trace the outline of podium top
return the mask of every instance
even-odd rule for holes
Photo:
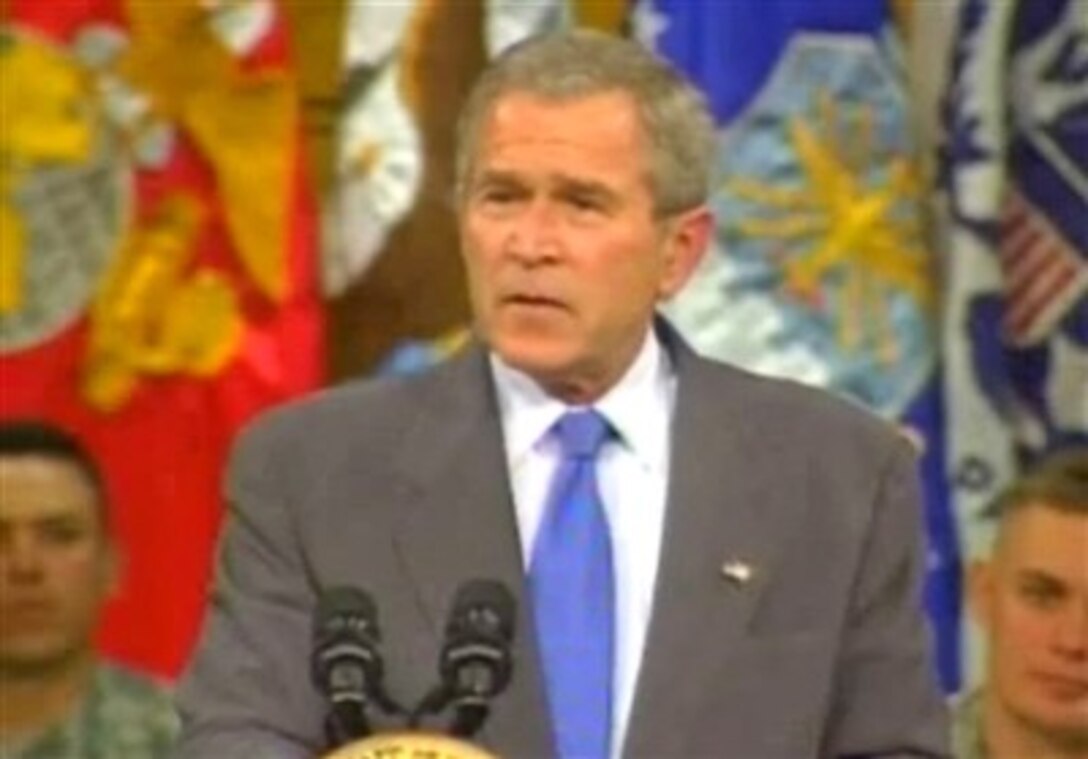
[[[420,732],[396,732],[378,735],[350,743],[325,756],[323,759],[499,759],[499,757],[471,743],[440,734]]]

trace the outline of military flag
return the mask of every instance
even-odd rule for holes
[[[759,372],[791,378],[830,389],[898,424],[920,447],[929,553],[927,600],[938,642],[938,667],[946,690],[958,688],[959,563],[944,474],[943,414],[935,334],[937,314],[936,252],[924,233],[922,202],[924,187],[913,142],[900,43],[890,6],[882,2],[844,3],[833,0],[734,0],[720,3],[679,0],[641,0],[634,21],[638,36],[698,82],[707,96],[722,133],[712,203],[719,223],[712,250],[694,281],[667,310],[699,351]]]
[[[317,386],[323,375],[322,326],[313,270],[313,211],[300,168],[298,109],[280,8],[272,0],[151,2],[143,0],[89,0],[61,3],[7,0],[0,37],[0,95],[5,122],[0,134],[0,216],[3,237],[0,255],[0,417],[40,417],[74,430],[100,460],[110,488],[113,525],[124,553],[123,586],[105,617],[100,644],[105,653],[166,676],[175,674],[185,659],[201,619],[221,509],[219,486],[228,447],[237,429],[260,409]]]
[[[1088,1],[1072,0],[1045,2],[966,0],[960,3],[948,83],[941,111],[940,183],[944,202],[941,228],[946,259],[947,291],[943,335],[949,428],[948,467],[965,552],[975,559],[986,554],[993,537],[993,520],[986,518],[990,503],[1018,474],[1048,452],[1088,442]],[[973,665],[981,661],[982,638],[969,634],[966,645]]]
[[[1088,4],[1082,0],[1057,0],[1045,3],[968,1],[962,5],[952,76],[944,104],[945,139],[942,151],[942,188],[946,191],[949,294],[945,334],[951,419],[950,452],[956,490],[965,518],[974,517],[1019,468],[1053,448],[1088,443],[1088,129]]]

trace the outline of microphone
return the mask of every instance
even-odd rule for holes
[[[380,637],[375,604],[369,594],[359,589],[341,586],[328,589],[320,595],[314,617],[311,674],[314,685],[329,700],[331,707],[326,723],[326,737],[332,748],[372,733],[366,712],[372,700],[387,713],[403,713],[402,709],[387,696],[382,681],[384,670],[383,662],[377,649]]]
[[[477,733],[489,714],[491,701],[509,685],[512,672],[511,645],[515,629],[516,605],[513,595],[501,582],[477,578],[465,583],[458,590],[451,608],[445,632],[446,641],[441,654],[439,668],[445,705],[453,703],[454,715],[449,727],[450,733],[456,737],[471,738]]]

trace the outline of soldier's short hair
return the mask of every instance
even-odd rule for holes
[[[24,418],[0,421],[0,458],[38,457],[69,464],[79,471],[93,491],[96,513],[100,526],[105,531],[109,526],[107,489],[100,469],[95,459],[75,435],[56,424],[39,419]]]
[[[986,509],[986,516],[1002,521],[1030,506],[1039,506],[1066,513],[1088,516],[1088,447],[1079,447],[1052,454],[1045,458],[996,497]]]

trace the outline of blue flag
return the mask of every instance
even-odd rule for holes
[[[949,373],[950,411],[956,421],[949,451],[960,509],[967,524],[984,510],[989,500],[1023,468],[1053,449],[1088,444],[1088,5],[1082,0],[1042,2],[968,0],[962,8],[952,79],[944,105],[943,187],[948,197],[949,297],[945,339],[954,370]]]
[[[966,553],[975,556],[986,554],[995,530],[989,507],[995,497],[1035,461],[1055,449],[1088,444],[1088,3],[1083,0],[966,0],[961,7],[950,80],[942,110],[941,186],[947,203],[944,225],[948,288],[944,323],[949,461],[955,508]],[[977,654],[983,641],[971,639],[967,649]]]
[[[944,465],[943,413],[935,334],[938,295],[934,276],[935,252],[923,233],[921,208],[925,190],[913,153],[899,49],[885,3],[832,0],[733,0],[726,2],[643,0],[636,9],[636,35],[703,87],[722,132],[712,204],[719,222],[714,247],[692,283],[666,311],[700,352],[764,373],[790,377],[839,392],[904,427],[921,445],[929,556],[926,600],[938,642],[938,668],[946,691],[959,688],[960,572],[954,523],[948,505]]]

